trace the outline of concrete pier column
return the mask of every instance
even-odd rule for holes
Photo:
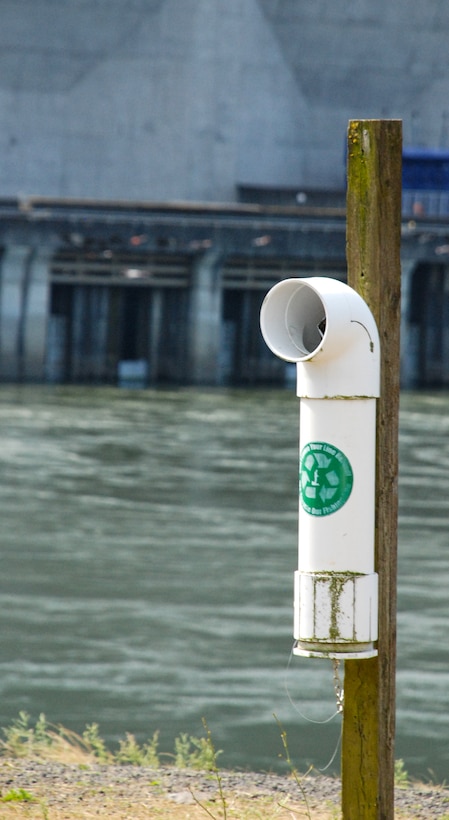
[[[410,317],[412,280],[416,265],[415,261],[408,260],[401,263],[401,355],[400,372],[401,388],[410,388],[414,386],[418,377],[419,355],[418,344],[419,346],[419,328],[411,324]]]
[[[39,248],[34,251],[29,261],[29,272],[26,293],[23,338],[23,359],[22,364],[24,381],[44,382],[45,374],[45,366],[48,316],[49,312],[50,284],[50,265],[53,252],[51,248]]]
[[[0,297],[0,380],[16,382],[20,379],[21,363],[21,339],[23,326],[24,292],[28,262],[33,250],[27,246],[8,246],[5,250],[1,264]]]
[[[441,316],[441,382],[446,388],[449,383],[449,266],[445,265],[442,274],[443,278]]]
[[[161,289],[154,289],[152,294],[149,321],[148,338],[149,336],[148,351],[149,377],[150,382],[157,382],[159,370],[159,353],[163,312],[163,302]]]
[[[8,246],[2,258],[0,280],[0,380],[16,382],[21,381],[44,381],[44,368],[49,285],[49,262],[52,252],[48,249],[35,249],[28,246]]]
[[[190,311],[188,331],[189,343],[189,381],[194,384],[202,384],[211,385],[218,384],[220,379],[219,368],[219,352],[222,306],[221,272],[222,256],[218,251],[210,250],[196,260],[193,268],[190,301]]]

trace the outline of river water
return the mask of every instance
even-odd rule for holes
[[[201,737],[205,717],[224,767],[278,769],[282,750],[278,720],[287,731],[290,751],[298,766],[326,767],[338,746],[340,719],[335,713],[332,665],[326,660],[292,658],[292,594],[297,532],[298,402],[293,391],[167,390],[126,391],[110,388],[68,388],[4,387],[0,389],[1,630],[0,651],[0,726],[6,726],[23,710],[80,732],[92,721],[112,746],[129,731],[142,742],[159,729],[161,751],[173,751],[173,739],[182,732]],[[449,772],[449,394],[403,394],[400,424],[400,522],[398,636],[397,755],[411,774],[443,780]],[[329,770],[338,771],[338,754]]]

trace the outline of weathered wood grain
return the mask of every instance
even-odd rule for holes
[[[392,820],[394,813],[394,758],[395,712],[397,531],[398,499],[398,430],[400,351],[400,259],[402,124],[397,120],[350,120],[348,131],[347,240],[348,282],[367,302],[377,322],[381,346],[381,393],[377,414],[376,485],[376,570],[379,575],[379,657],[369,660],[345,661],[345,703],[342,748],[342,807],[344,820]]]

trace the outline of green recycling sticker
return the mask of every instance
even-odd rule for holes
[[[302,450],[300,458],[300,496],[303,509],[311,515],[318,516],[330,515],[340,509],[347,501],[351,493],[353,485],[353,472],[350,462],[343,452],[333,445],[323,442],[309,442]]]

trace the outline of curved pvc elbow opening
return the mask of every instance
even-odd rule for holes
[[[304,280],[296,279],[289,279],[276,284],[268,293],[262,306],[260,322],[262,334],[269,348],[279,357],[286,361],[295,362],[308,359],[316,354],[321,346],[326,332],[327,320],[326,307],[319,293]]]
[[[326,333],[327,319],[326,307],[318,291],[305,280],[297,279],[286,279],[276,284],[267,294],[263,303],[260,315],[260,327],[266,343],[275,355],[288,362],[304,361],[317,353],[321,346]]]
[[[360,295],[347,285],[338,280],[325,277],[287,279],[277,283],[267,294],[261,308],[260,320],[261,332],[266,343],[273,353],[285,361],[298,363],[298,395],[314,397],[347,396],[378,396],[380,376],[380,348],[377,328],[370,310]]]

